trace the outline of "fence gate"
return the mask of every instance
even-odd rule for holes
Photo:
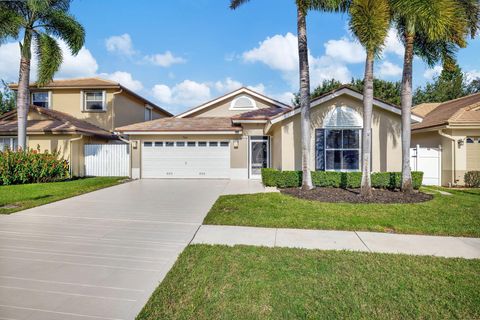
[[[410,149],[410,159],[411,169],[414,171],[421,171],[424,173],[423,182],[424,185],[430,185],[441,186],[441,148],[429,148],[418,146]]]
[[[84,144],[85,166],[85,176],[129,176],[129,168],[130,158],[128,144]]]

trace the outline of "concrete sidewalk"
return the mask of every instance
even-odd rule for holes
[[[370,232],[310,230],[297,229],[262,228],[250,227],[228,226],[202,225],[191,242],[193,244],[247,245],[274,247],[284,247],[329,250],[345,250],[386,253],[397,253],[415,255],[427,255],[454,258],[480,259],[480,238],[474,238],[394,234]]]

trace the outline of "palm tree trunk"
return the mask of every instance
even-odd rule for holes
[[[403,192],[409,193],[413,192],[413,187],[411,174],[410,161],[411,128],[411,118],[412,96],[412,85],[413,53],[414,35],[408,32],[405,37],[406,41],[405,46],[405,52],[403,72],[402,80],[401,97],[402,119],[402,181],[401,188]]]
[[[30,103],[30,92],[29,88],[30,76],[31,43],[31,31],[27,30],[26,29],[23,44],[20,44],[21,54],[17,99],[17,111],[18,133],[17,137],[18,139],[18,148],[22,150],[27,150],[27,145],[26,141],[27,137],[27,120]]]
[[[363,123],[362,146],[362,171],[361,192],[361,196],[366,197],[372,197],[371,180],[371,174],[370,170],[371,166],[371,130],[372,120],[373,98],[373,75],[374,57],[373,53],[369,52],[367,54],[365,68],[363,102]]]
[[[300,7],[300,5],[297,5],[297,18],[298,40],[299,61],[300,89],[301,126],[302,156],[302,189],[309,190],[313,188],[311,176],[310,156],[311,156],[310,148],[311,140],[310,117],[310,81],[309,72],[308,49],[306,23],[306,9]]]

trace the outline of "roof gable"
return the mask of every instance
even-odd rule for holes
[[[342,86],[340,87],[312,100],[311,99],[310,108],[313,108],[319,105],[341,96],[346,95],[355,98],[359,100],[363,100],[363,94],[356,90],[355,90],[348,86]],[[373,98],[373,105],[387,111],[400,115],[401,113],[401,108],[395,105],[376,98]],[[278,116],[271,121],[273,125],[274,124],[300,113],[301,109],[298,107],[293,110],[286,113]],[[411,117],[412,121],[421,122],[422,118],[414,113],[412,113]]]
[[[480,125],[480,112],[477,107],[480,107],[480,93],[475,94],[448,101],[440,104],[433,110],[426,114],[422,123],[414,125],[411,129],[416,130],[451,124],[473,123],[479,125]]]
[[[251,97],[256,99],[269,105],[272,105],[279,108],[285,108],[292,109],[292,107],[279,101],[270,98],[252,90],[245,87],[241,88],[215,99],[193,108],[186,111],[177,115],[176,118],[184,118],[188,116],[192,115],[215,105],[220,104],[229,100],[237,96],[241,96],[243,94],[247,97]]]

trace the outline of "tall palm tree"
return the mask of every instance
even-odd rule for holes
[[[78,21],[68,12],[71,0],[12,0],[0,2],[0,41],[10,38],[18,39],[22,36],[20,43],[20,66],[17,99],[18,139],[18,146],[22,149],[26,149],[26,136],[27,118],[30,101],[30,92],[29,87],[32,52],[32,48],[38,59],[38,77],[37,84],[41,86],[52,80],[53,76],[61,65],[63,59],[62,51],[56,39],[62,39],[75,56],[83,46],[85,38],[85,30]]]
[[[390,24],[390,9],[388,0],[353,0],[350,5],[350,28],[355,35],[366,50],[366,58],[364,78],[363,103],[363,121],[362,144],[362,170],[361,195],[365,197],[372,197],[371,180],[371,132],[374,90],[373,89],[373,71],[375,57],[379,55],[384,44]]]
[[[301,110],[301,130],[302,152],[302,189],[309,190],[313,188],[311,176],[311,165],[310,160],[311,150],[310,105],[310,83],[309,66],[308,49],[307,32],[306,17],[309,10],[330,11],[345,11],[347,0],[295,0],[297,9],[297,31],[299,62],[299,74],[300,90],[299,103]],[[234,9],[251,0],[231,0],[230,5],[230,9]]]
[[[478,7],[478,0],[391,0],[391,7],[396,26],[405,46],[404,62],[402,80],[401,98],[402,116],[402,191],[407,192],[413,192],[410,164],[411,110],[412,104],[412,82],[413,60],[415,54],[430,64],[442,60],[447,67],[454,59],[454,53],[457,48],[466,46],[466,38],[469,33],[475,34],[478,26],[478,10],[473,14],[467,10],[478,9]]]

